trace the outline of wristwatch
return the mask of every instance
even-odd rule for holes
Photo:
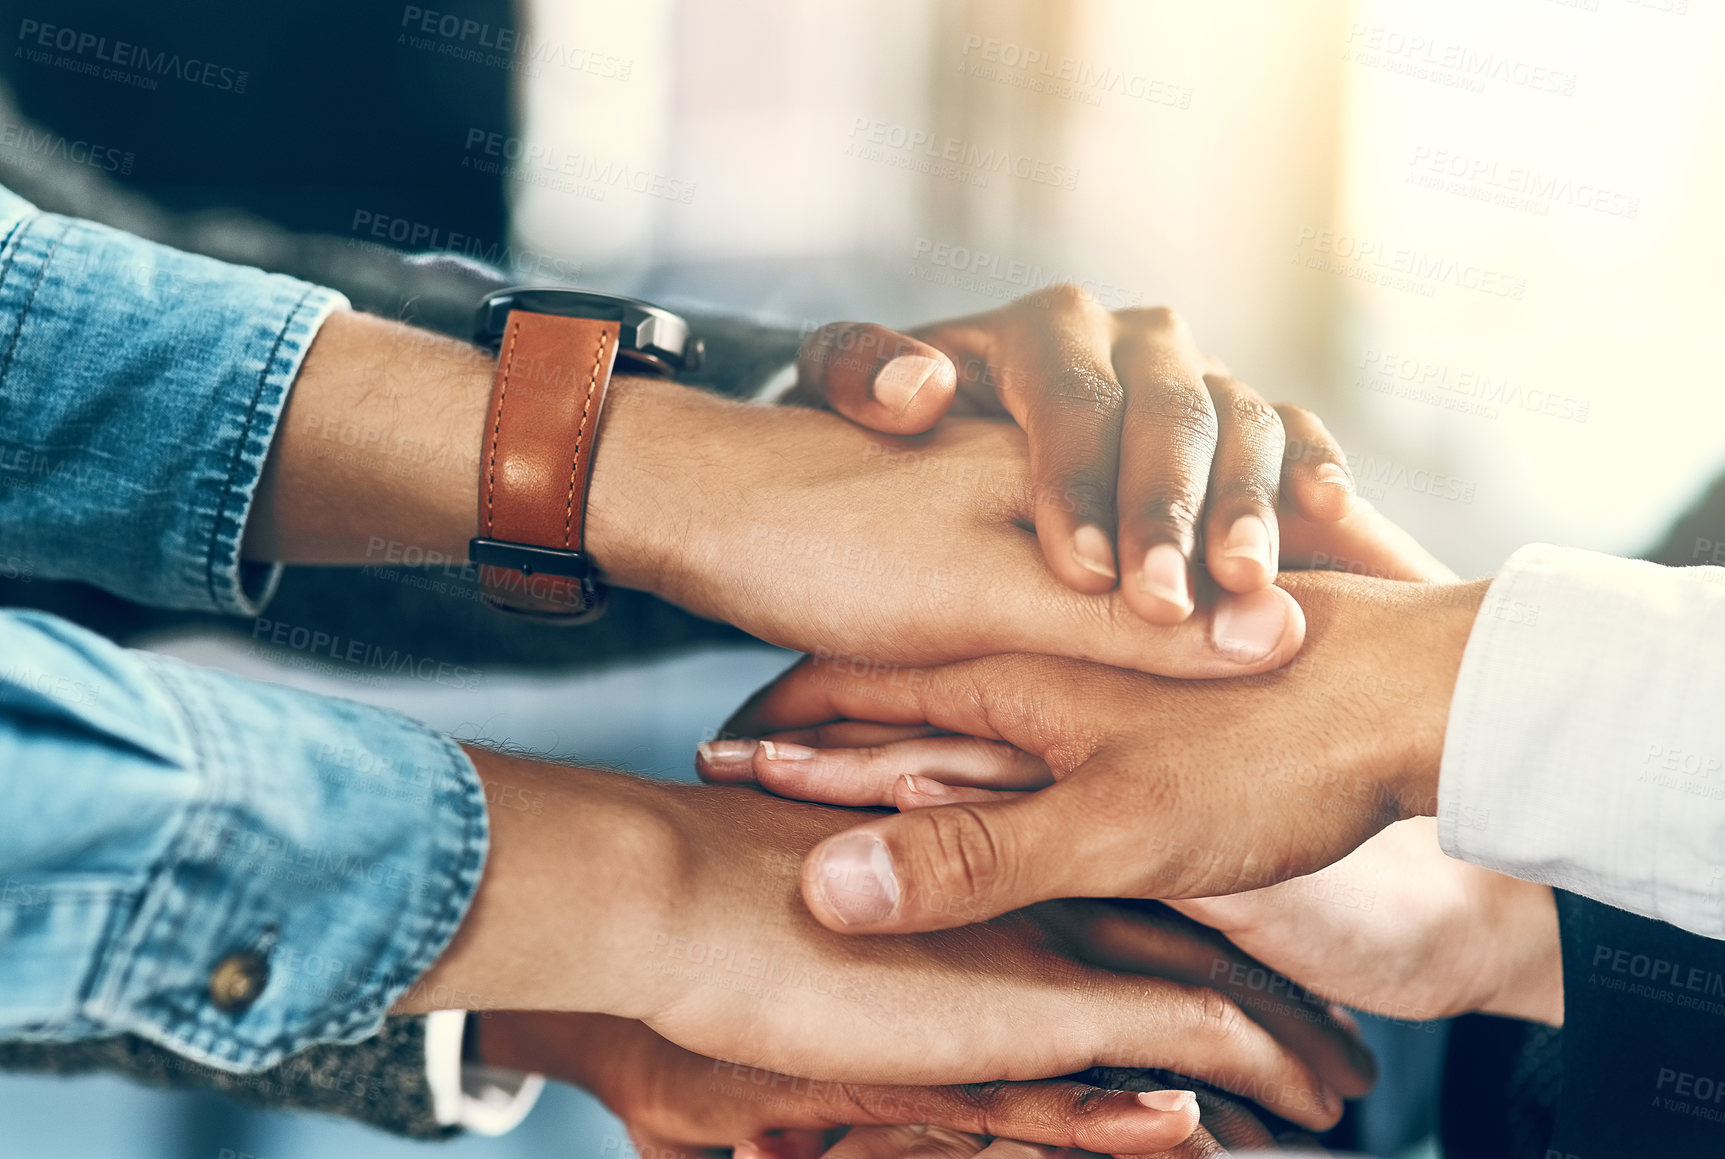
[[[498,365],[481,446],[477,535],[470,542],[470,559],[478,568],[482,599],[492,607],[561,624],[589,623],[603,611],[606,597],[597,566],[584,549],[585,507],[599,420],[614,367],[620,362],[632,373],[669,376],[699,368],[704,349],[681,316],[635,299],[599,293],[557,289],[509,288],[486,295],[477,312],[475,339],[497,353]]]

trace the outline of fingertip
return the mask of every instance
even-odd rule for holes
[[[902,812],[965,802],[986,802],[1012,798],[1018,794],[1008,791],[992,790],[966,786],[952,786],[918,774],[902,774],[893,786],[893,804]]]
[[[1059,1143],[1103,1156],[1158,1155],[1179,1146],[1200,1126],[1200,1111],[1195,1092],[1172,1089],[1139,1092],[1078,1087],[1058,1104],[1059,1121],[1051,1127],[1045,1120],[1039,1125],[1051,1142],[1054,1135],[1064,1136]],[[1012,1114],[1002,1115],[1001,1131],[1024,1130]]]
[[[956,392],[956,370],[948,358],[937,350],[919,345],[918,351],[898,354],[887,361],[876,371],[869,385],[868,400],[880,415],[881,422],[868,422],[904,434],[920,433],[929,429],[945,415]]]
[[[1294,1058],[1293,1062],[1300,1076],[1299,1081],[1283,1081],[1275,1084],[1272,1097],[1261,1098],[1264,1106],[1292,1122],[1309,1130],[1321,1132],[1333,1127],[1341,1120],[1345,1107],[1342,1096],[1314,1072],[1304,1060]]]
[[[1352,477],[1344,466],[1333,461],[1326,461],[1317,465],[1310,475],[1298,484],[1297,493],[1300,512],[1307,519],[1318,522],[1334,522],[1345,518],[1352,510],[1355,491]]]
[[[1326,1083],[1320,1083],[1319,1090],[1321,1119],[1315,1124],[1320,1130],[1327,1130],[1335,1126],[1341,1119],[1345,1109],[1343,1095]]]
[[[802,893],[809,912],[825,927],[841,934],[874,932],[896,916],[902,895],[891,852],[879,833],[867,827],[840,832],[816,845],[805,858],[801,880]]]
[[[1210,644],[1216,655],[1238,669],[1237,675],[1246,675],[1271,671],[1285,664],[1297,654],[1304,640],[1306,625],[1303,610],[1292,596],[1283,589],[1274,585],[1253,592],[1242,594],[1229,593],[1220,598],[1210,612]]]
[[[1037,524],[1038,539],[1049,568],[1064,586],[1085,595],[1102,595],[1114,589],[1118,582],[1113,543],[1101,527],[1092,522],[1082,523],[1073,530],[1066,521],[1039,513]]]
[[[1200,1110],[1195,1091],[1172,1089],[1140,1092],[1134,1097],[1137,1103],[1155,1114],[1157,1120],[1155,1127],[1160,1140],[1158,1145],[1161,1150],[1169,1150],[1183,1143],[1200,1126]]]
[[[1274,528],[1269,517],[1255,512],[1249,512],[1232,519],[1207,541],[1206,562],[1212,578],[1227,592],[1246,593],[1266,587],[1274,581],[1277,571]]]
[[[904,435],[924,432],[942,418],[956,392],[957,371],[944,353],[927,343],[874,323],[833,323],[821,328],[805,342],[798,355],[798,389],[827,402],[834,410],[860,424],[881,433]]]
[[[1118,576],[1113,545],[1105,531],[1097,525],[1087,523],[1076,529],[1072,536],[1071,549],[1073,559],[1081,568],[1105,581],[1108,589],[1112,587]]]
[[[759,742],[749,738],[728,738],[702,742],[697,747],[695,764],[697,773],[703,781],[714,783],[747,783],[755,781],[754,761]]]
[[[893,793],[894,804],[901,812],[947,804],[956,800],[956,796],[949,787],[931,779],[915,774],[905,774],[900,776],[894,784]]]
[[[1195,610],[1187,558],[1174,543],[1162,542],[1150,547],[1122,589],[1126,602],[1139,617],[1154,625],[1172,627],[1185,622]]]

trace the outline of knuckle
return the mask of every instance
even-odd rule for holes
[[[1075,284],[1062,282],[1053,284],[1038,292],[1037,299],[1040,304],[1057,312],[1088,312],[1099,308],[1094,297],[1087,291]]]
[[[1000,884],[1004,863],[999,845],[990,825],[974,807],[960,804],[932,810],[925,814],[931,827],[931,839],[923,847],[925,856],[930,859],[928,879],[945,897],[924,897],[925,903],[938,904],[966,898],[983,904]]]
[[[1091,470],[1080,470],[1065,477],[1056,484],[1057,489],[1053,493],[1036,497],[1068,513],[1080,518],[1100,519],[1106,523],[1114,508],[1116,491],[1115,484]]]
[[[1200,1033],[1213,1042],[1219,1044],[1234,1044],[1243,1036],[1244,1018],[1235,1002],[1218,991],[1200,986],[1195,995],[1196,1008],[1194,1014]]]
[[[1339,449],[1326,440],[1305,438],[1287,438],[1284,444],[1282,459],[1284,467],[1297,464],[1302,466],[1315,467],[1327,463],[1333,463],[1346,468],[1346,459]]]
[[[1228,411],[1236,427],[1255,433],[1265,434],[1282,431],[1282,421],[1276,410],[1256,393],[1248,388],[1241,387],[1238,391],[1231,391],[1228,396]]]
[[[1118,1099],[1117,1092],[1100,1087],[1084,1084],[1076,1084],[1068,1091],[1064,1106],[1065,1118],[1079,1120],[1107,1115],[1115,1109]]]
[[[1175,492],[1155,495],[1140,499],[1130,510],[1138,523],[1163,527],[1175,533],[1177,538],[1184,538],[1195,528],[1203,508],[1202,498],[1189,493]]]
[[[1002,1117],[1005,1103],[1011,1089],[1011,1084],[1003,1080],[992,1080],[964,1085],[954,1088],[954,1092],[965,1108],[972,1113],[978,1132],[986,1134],[996,1134]]]
[[[1078,366],[1067,369],[1056,380],[1051,397],[1064,404],[1092,414],[1101,419],[1111,419],[1125,408],[1126,390],[1116,377],[1095,366]]]
[[[1217,517],[1226,517],[1229,513],[1222,508],[1243,505],[1258,508],[1262,512],[1274,513],[1277,506],[1278,492],[1275,481],[1264,478],[1254,471],[1225,480],[1213,497],[1212,510]]]
[[[1218,419],[1208,391],[1188,390],[1177,386],[1159,390],[1137,392],[1133,397],[1134,406],[1140,415],[1183,440],[1213,446],[1218,434]]]
[[[1119,321],[1131,327],[1159,334],[1185,333],[1190,331],[1186,320],[1178,311],[1166,306],[1138,307],[1120,311],[1117,315]]]

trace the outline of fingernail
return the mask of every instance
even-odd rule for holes
[[[1113,551],[1107,536],[1101,529],[1093,525],[1085,525],[1078,528],[1073,537],[1073,554],[1076,561],[1087,570],[1114,580],[1117,576],[1113,561]]]
[[[710,765],[736,765],[750,763],[758,743],[755,739],[726,739],[700,743],[697,747],[698,753],[703,760]]]
[[[1191,607],[1186,561],[1177,547],[1169,543],[1162,543],[1150,548],[1145,557],[1141,585],[1148,594],[1183,608]]]
[[[939,366],[938,360],[932,357],[916,355],[902,355],[892,359],[876,373],[872,387],[874,398],[895,414],[902,414]]]
[[[913,774],[905,774],[900,777],[900,787],[905,790],[912,796],[934,802],[943,802],[952,799],[956,796],[948,786],[932,779]]]
[[[873,924],[890,917],[899,902],[899,888],[890,853],[882,840],[870,833],[850,833],[833,838],[825,845],[819,864],[818,888],[829,909],[846,925]]]
[[[1283,602],[1274,592],[1266,590],[1248,595],[1224,597],[1217,605],[1213,614],[1211,634],[1213,648],[1224,657],[1240,663],[1252,663],[1271,653],[1281,638],[1286,627],[1287,610]]]
[[[1254,560],[1267,569],[1271,565],[1269,528],[1263,519],[1255,515],[1247,515],[1239,518],[1231,525],[1222,546],[1222,558],[1242,558]]]
[[[732,1145],[733,1159],[767,1159],[767,1153],[751,1141],[741,1141]]]
[[[1195,1104],[1196,1100],[1195,1092],[1188,1090],[1172,1090],[1163,1090],[1139,1092],[1137,1098],[1142,1105],[1158,1111],[1167,1112],[1181,1111]]]
[[[759,745],[767,760],[800,761],[810,759],[816,755],[816,749],[797,744],[762,740]]]
[[[1348,491],[1352,491],[1352,481],[1348,472],[1339,464],[1332,462],[1326,462],[1319,465],[1315,473],[1315,478],[1318,483],[1339,486]]]

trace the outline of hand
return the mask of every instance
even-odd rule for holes
[[[1095,595],[1116,588],[1136,614],[1153,623],[1176,624],[1193,610],[1193,574],[1200,563],[1221,589],[1244,594],[1267,586],[1284,566],[1334,566],[1402,579],[1433,578],[1434,559],[1356,496],[1345,455],[1317,417],[1297,406],[1272,406],[1200,350],[1183,318],[1167,308],[1109,311],[1074,286],[1053,286],[998,310],[899,334],[878,325],[836,322],[814,333],[800,351],[795,402],[823,402],[869,429],[905,436],[929,431],[946,414],[1012,418],[1028,433],[1035,502],[1034,522],[1048,566],[1070,589]]]
[[[1008,1139],[921,1125],[864,1127],[853,1130],[822,1153],[823,1140],[810,1145],[768,1148],[765,1153],[776,1159],[1069,1159],[1074,1153]],[[1114,1151],[1115,1159],[1218,1159],[1236,1153],[1235,1148],[1249,1149],[1252,1154],[1278,1149],[1279,1140],[1245,1104],[1203,1091],[1197,1096],[1202,1125],[1185,1140],[1171,1149],[1149,1155],[1129,1156]],[[736,1152],[736,1159],[765,1159],[758,1147]],[[1288,1142],[1310,1142],[1297,1135]]]
[[[1369,1079],[1369,1064],[1345,1030],[1290,1001],[1284,1008],[1248,1015],[1212,989],[1098,969],[1074,952],[1068,910],[1058,906],[942,934],[886,939],[842,938],[813,921],[797,897],[798,867],[811,846],[855,820],[848,812],[777,800],[747,789],[675,786],[474,752],[492,809],[492,852],[473,905],[447,952],[396,1008],[404,1013],[453,1004],[475,1009],[574,1010],[634,1018],[695,1053],[822,1081],[937,1083],[1046,1078],[1097,1064],[1166,1067],[1248,1095],[1306,1127],[1329,1125],[1340,1112],[1340,1094],[1358,1092]],[[538,815],[502,806],[509,799],[541,802]],[[1178,942],[1169,942],[1169,971],[1179,977]],[[603,882],[602,888],[570,889],[574,882]]]
[[[1041,559],[1030,524],[1035,509],[1024,436],[999,423],[971,421],[916,439],[881,437],[827,413],[736,404],[665,381],[617,376],[601,418],[589,495],[586,543],[610,582],[651,591],[789,648],[923,665],[1011,650],[1055,653],[1193,678],[1265,671],[1287,661],[1299,647],[1303,623],[1292,600],[1272,589],[1241,596],[1201,591],[1202,613],[1175,628],[1157,628],[1134,616],[1120,592],[1084,596],[1060,584]],[[247,521],[246,558],[317,564],[359,564],[391,557],[442,563],[464,561],[476,524],[478,456],[494,364],[482,351],[380,319],[338,312],[319,331],[291,394]]]
[[[702,615],[724,619],[766,640],[800,650],[893,663],[930,663],[1014,650],[1077,656],[1122,666],[1190,677],[1265,671],[1287,661],[1299,647],[1303,623],[1296,603],[1278,589],[1204,599],[1204,613],[1176,627],[1156,627],[1135,616],[1121,591],[1086,596],[1061,585],[1044,564],[1028,526],[1035,510],[1024,435],[1001,423],[957,419],[916,440],[882,437],[826,413],[729,403],[665,383],[630,381],[608,403],[595,463],[589,510],[588,542],[614,582],[653,591]]]
[[[717,1148],[736,1148],[738,1159],[820,1153],[834,1129],[875,1124],[911,1124],[913,1134],[933,1128],[990,1134],[1056,1148],[1076,1147],[1095,1152],[1134,1154],[1158,1151],[1180,1144],[1199,1123],[1199,1104],[1185,1091],[1153,1092],[1171,1111],[1149,1106],[1133,1092],[1103,1090],[1077,1082],[994,1083],[955,1087],[875,1086],[817,1082],[705,1058],[684,1050],[637,1021],[592,1014],[496,1012],[480,1020],[479,1055],[488,1064],[545,1075],[589,1090],[626,1124],[639,1152],[660,1159]]]
[[[884,1126],[856,1128],[821,1155],[822,1140],[813,1146],[769,1148],[774,1159],[985,1159],[1083,1159],[1053,1148],[943,1128],[920,1126]],[[1279,1143],[1304,1144],[1302,1152],[1315,1152],[1309,1136],[1285,1130],[1275,1133],[1251,1106],[1213,1091],[1201,1090],[1196,1094],[1201,1126],[1176,1148],[1133,1158],[1114,1151],[1115,1159],[1216,1159],[1247,1150],[1252,1154],[1280,1150]],[[1109,1080],[1129,1084],[1134,1081],[1131,1076],[1114,1075]],[[764,1159],[751,1151],[737,1154],[737,1159]]]
[[[1172,901],[1172,907],[1221,933],[1283,977],[1323,998],[1384,1017],[1420,1021],[1478,1012],[1562,1025],[1563,997],[1559,933],[1552,890],[1443,855],[1432,817],[1414,817],[1392,824],[1331,867],[1269,887],[1228,895]],[[805,740],[822,744],[821,759],[833,772],[780,783],[778,788],[841,805],[889,804],[906,811],[966,801],[1005,800],[1049,779],[1046,763],[1007,745],[951,737],[927,738],[926,728],[850,723],[774,738],[776,750]],[[1140,968],[1128,946],[1145,943],[1142,928],[1111,929],[1105,955],[1090,957],[1116,970]],[[1195,970],[1190,980],[1214,985],[1246,968],[1217,956],[1210,976]],[[760,759],[769,776],[801,768],[801,763]],[[704,752],[699,758],[710,773],[722,773],[723,764]],[[1248,1010],[1251,996],[1230,992]],[[981,784],[1025,786],[1017,789],[981,788]]]
[[[946,928],[1050,898],[1075,896],[1193,898],[1248,890],[1314,871],[1338,860],[1393,820],[1433,812],[1444,730],[1462,652],[1487,584],[1420,585],[1322,573],[1283,576],[1309,616],[1310,638],[1298,664],[1270,675],[1217,683],[1172,681],[1046,657],[998,657],[925,671],[806,661],[747,707],[727,731],[805,744],[711,743],[700,762],[708,779],[755,780],[779,794],[858,804],[900,803],[899,793],[930,795],[943,806],[870,821],[815,848],[804,867],[803,894],[813,914],[831,930],[897,932]],[[820,733],[783,734],[848,719],[966,734],[898,739],[853,751],[813,752]],[[900,781],[938,762],[960,783],[991,791],[1032,788],[1036,791],[982,801],[929,780]],[[988,742],[1002,742],[1028,754],[1002,764],[992,760]]]
[[[1271,670],[1297,652],[1304,630],[1298,607],[1273,587],[1241,595],[1198,584],[1198,614],[1175,627],[1156,628],[1133,613],[1131,592],[1077,593],[1051,574],[1028,528],[1052,500],[1033,487],[1025,438],[990,421],[952,422],[915,440],[871,435],[831,415],[734,404],[664,381],[618,376],[601,420],[589,500],[587,545],[612,582],[647,589],[787,647],[874,662],[931,664],[1012,650],[1064,655],[1181,677],[1229,676]],[[463,560],[474,528],[479,449],[494,363],[483,351],[381,319],[341,311],[327,320],[312,344],[268,456],[245,531],[246,558],[310,564],[360,564],[391,557],[445,564]],[[1372,569],[1385,550],[1415,567],[1412,542],[1357,500],[1354,513],[1329,525],[1327,565]],[[1284,512],[1284,532],[1295,536],[1301,518]],[[1077,492],[1057,502],[1079,510]]]
[[[1311,992],[1354,1009],[1401,1020],[1426,1020],[1476,1012],[1560,1025],[1564,1022],[1560,932],[1551,887],[1516,879],[1443,855],[1432,817],[1415,817],[1393,824],[1337,863],[1310,876],[1235,895],[1170,903],[1177,909],[1225,934],[1230,941]],[[1102,959],[1114,968],[1131,969],[1132,955]],[[1138,939],[1137,930],[1127,929],[1122,939]],[[1217,973],[1234,970],[1217,962]]]

